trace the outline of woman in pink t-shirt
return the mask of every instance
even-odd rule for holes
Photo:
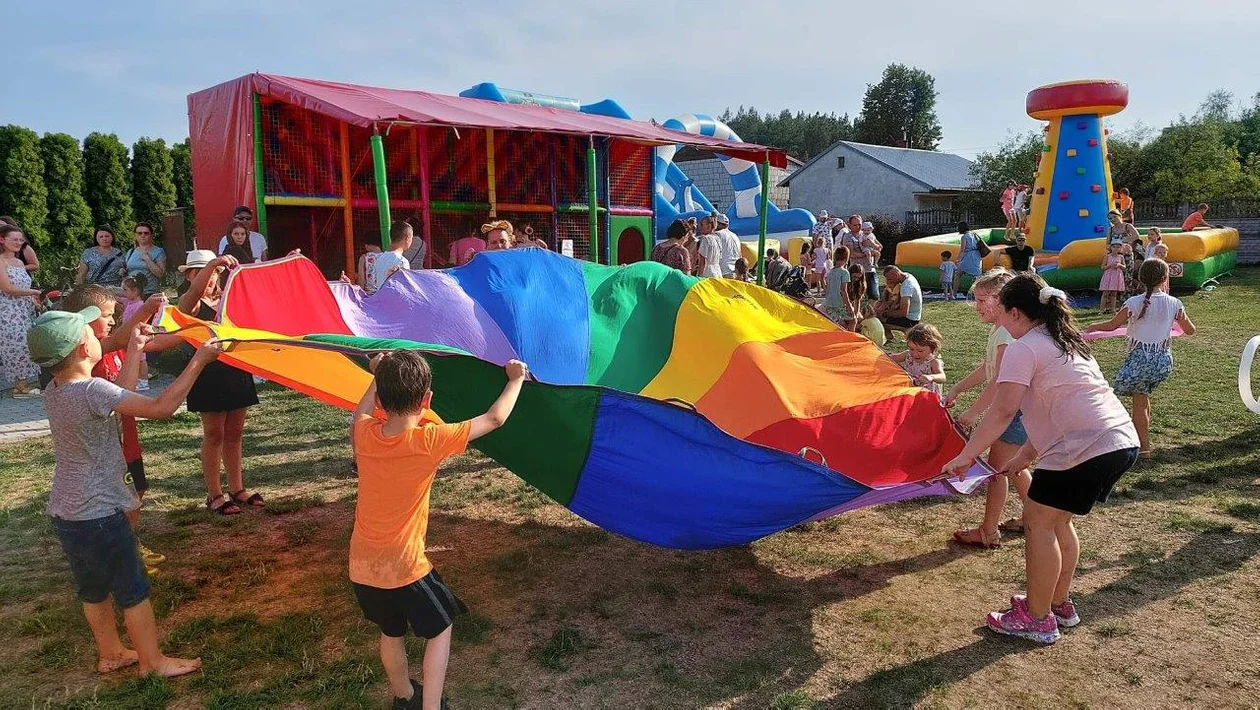
[[[1064,292],[1050,287],[1036,274],[1019,274],[1000,291],[1001,323],[1015,340],[1005,352],[997,378],[994,400],[963,451],[943,471],[961,474],[971,467],[975,458],[997,440],[1019,410],[1029,440],[999,473],[1007,476],[1034,465],[1025,505],[1027,596],[1015,595],[1010,610],[990,613],[985,623],[994,631],[1049,644],[1059,639],[1059,627],[1071,628],[1081,622],[1069,595],[1080,548],[1072,517],[1089,513],[1095,503],[1105,501],[1115,483],[1137,460],[1140,442],[1129,414],[1109,386],[1075,322]]]

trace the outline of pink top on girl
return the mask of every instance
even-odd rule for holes
[[[125,322],[131,318],[144,304],[144,300],[133,300],[127,299],[124,307],[122,321]]]
[[[1093,358],[1074,355],[1064,355],[1043,325],[1032,329],[1006,348],[996,382],[1010,382],[1028,386],[1019,404],[1029,439],[1039,458],[1038,468],[1048,470],[1067,470],[1097,456],[1116,451],[1140,446],[1135,427],[1128,412],[1113,391]]]

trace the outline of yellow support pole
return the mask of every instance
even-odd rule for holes
[[[354,233],[352,199],[352,179],[350,161],[348,124],[343,121],[340,125],[340,158],[342,178],[344,236],[345,244],[345,273],[357,277],[354,253]]]

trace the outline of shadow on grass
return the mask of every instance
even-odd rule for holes
[[[1216,577],[1235,571],[1260,551],[1260,534],[1222,534],[1206,532],[1196,536],[1169,557],[1137,566],[1122,578],[1074,600],[1083,612],[1087,626],[1121,615],[1171,597],[1196,580]],[[978,628],[981,639],[967,646],[901,666],[877,672],[822,703],[829,707],[906,707],[914,705],[934,690],[963,680],[1006,656],[1027,652],[1036,648],[1029,643],[992,635]],[[1070,634],[1062,643],[1072,643]]]
[[[1136,468],[1125,475],[1120,482],[1130,497],[1142,500],[1181,500],[1201,492],[1207,487],[1249,485],[1260,471],[1260,426],[1238,432],[1225,439],[1191,443],[1156,451],[1154,468]]]

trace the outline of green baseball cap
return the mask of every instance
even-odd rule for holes
[[[33,362],[42,367],[50,367],[59,363],[67,357],[83,339],[83,328],[101,316],[101,311],[95,306],[89,306],[77,312],[57,311],[48,311],[38,317],[27,335],[28,351]]]

